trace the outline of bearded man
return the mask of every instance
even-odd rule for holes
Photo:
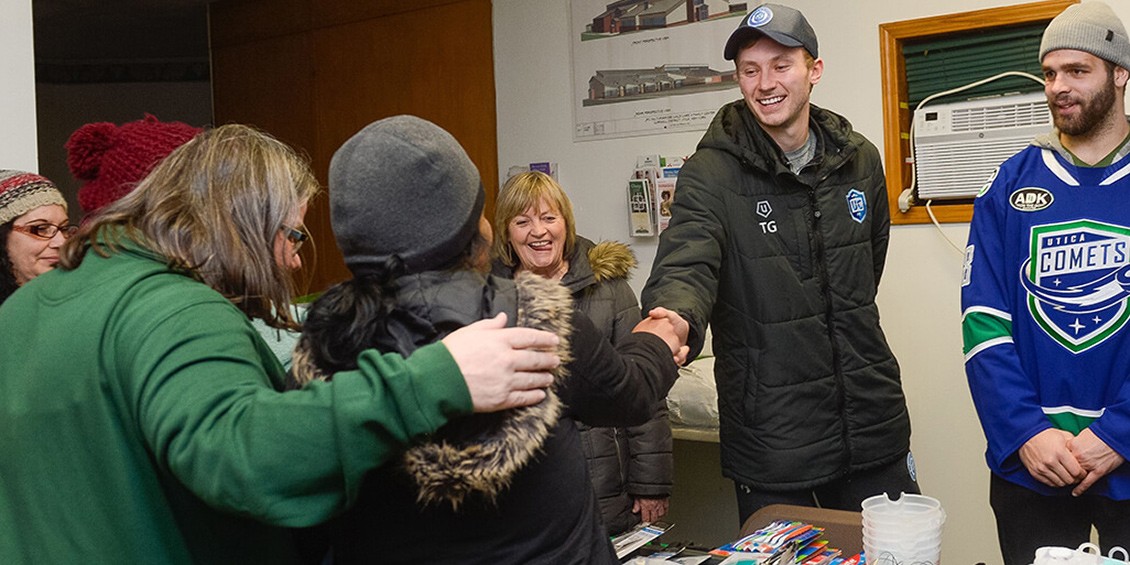
[[[987,459],[991,471],[990,498],[1005,565],[1029,564],[1040,546],[1075,546],[1088,539],[1092,525],[1098,530],[1102,547],[1130,545],[1130,466],[1123,464],[1130,451],[1130,327],[1130,207],[1123,205],[1130,196],[1130,128],[1125,113],[1125,92],[1130,73],[1130,43],[1124,26],[1108,5],[1093,0],[1070,6],[1050,23],[1043,36],[1040,51],[1047,100],[1056,128],[1002,164],[975,202],[962,285],[963,330],[966,374],[988,444]]]

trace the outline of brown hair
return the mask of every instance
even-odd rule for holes
[[[289,307],[295,289],[291,271],[275,260],[275,242],[278,234],[296,213],[320,190],[306,162],[288,146],[265,133],[244,125],[225,125],[202,133],[169,154],[132,192],[103,210],[63,246],[59,265],[65,269],[77,269],[89,248],[103,257],[118,251],[123,237],[163,256],[171,267],[181,270],[221,293],[250,317],[259,317],[273,327],[298,328]]]
[[[539,205],[543,199],[561,214],[566,226],[565,243],[563,253],[566,258],[571,256],[575,248],[576,236],[574,216],[570,200],[560,185],[550,176],[539,171],[530,171],[517,174],[506,181],[497,200],[495,210],[493,255],[509,267],[517,267],[518,261],[509,242],[508,229],[509,222],[530,208]]]

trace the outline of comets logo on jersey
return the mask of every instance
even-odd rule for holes
[[[1030,255],[1021,267],[1021,280],[1028,294],[1029,313],[1047,334],[1070,351],[1080,353],[1102,342],[1123,327],[1130,315],[1126,300],[1130,295],[1130,229],[1087,220],[1032,227]]]

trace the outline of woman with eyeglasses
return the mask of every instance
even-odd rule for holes
[[[0,170],[0,260],[0,305],[21,286],[37,276],[54,268],[59,260],[59,250],[63,243],[78,228],[69,224],[66,202],[54,183],[43,177],[32,173],[15,170]]]

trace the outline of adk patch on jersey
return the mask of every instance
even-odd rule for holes
[[[1052,193],[1046,189],[1038,187],[1026,187],[1018,189],[1011,194],[1009,198],[1010,205],[1015,209],[1022,212],[1033,212],[1042,210],[1050,207],[1054,200]]]
[[[1130,315],[1127,303],[1130,292],[1130,228],[1087,220],[1034,226],[1031,230],[1030,255],[1021,267],[1021,281],[1028,295],[1027,303],[1030,314],[1047,335],[1070,351],[1080,353],[1101,343],[1122,329]]]
[[[862,223],[866,217],[867,213],[867,203],[864,193],[854,188],[847,193],[847,199],[848,209],[851,216],[857,223]]]

